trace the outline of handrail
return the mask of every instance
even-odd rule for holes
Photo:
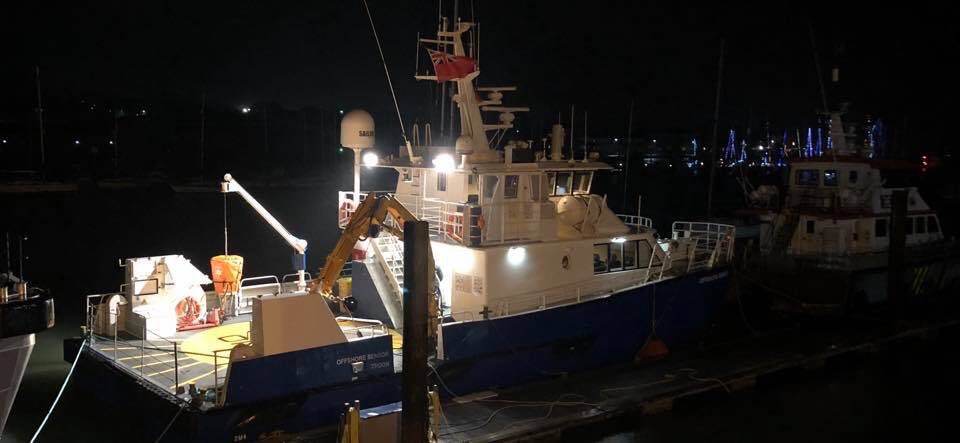
[[[272,285],[276,287],[275,295],[282,293],[282,286],[277,276],[267,275],[265,276],[249,277],[241,280],[238,288],[236,302],[236,312],[240,314],[242,308],[246,307],[246,300],[243,294],[245,288],[244,283],[254,281],[273,279],[273,283],[265,283],[258,285],[250,285],[245,287],[250,288],[256,286],[270,286]]]
[[[281,288],[285,284],[291,281],[297,281],[295,280],[288,280],[289,277],[293,277],[299,279],[299,273],[291,273],[289,274],[285,274],[280,278]],[[305,270],[304,275],[307,280],[312,280],[312,276],[310,272],[306,271]]]

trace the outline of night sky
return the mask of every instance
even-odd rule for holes
[[[506,104],[533,107],[535,112],[519,118],[518,125],[533,132],[554,121],[559,110],[568,118],[570,104],[589,111],[592,134],[623,135],[630,101],[635,102],[635,130],[642,134],[664,131],[710,133],[720,40],[727,39],[721,108],[721,127],[758,127],[764,119],[779,127],[811,122],[821,105],[809,34],[814,30],[831,107],[849,99],[858,113],[882,117],[909,142],[927,150],[942,150],[956,144],[951,134],[956,121],[958,46],[957,11],[911,3],[890,9],[877,2],[843,6],[813,2],[765,2],[758,5],[683,7],[661,2],[578,2],[461,0],[458,15],[469,20],[472,8],[481,24],[480,85],[517,85],[521,91],[506,96]],[[371,109],[381,125],[396,121],[370,28],[360,0],[299,2],[74,2],[55,5],[44,2],[4,2],[0,16],[4,62],[0,74],[0,98],[7,106],[32,107],[34,65],[40,65],[46,96],[74,99],[106,97],[195,102],[204,91],[210,102],[232,107],[258,102],[275,102],[292,109],[309,106]],[[436,27],[437,2],[369,0],[407,122],[428,116],[433,85],[412,80],[416,34],[430,34]],[[829,69],[841,68],[841,83],[830,85]],[[452,0],[443,5],[452,16]],[[421,71],[427,60],[421,49]]]

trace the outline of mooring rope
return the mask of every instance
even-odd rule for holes
[[[54,401],[40,425],[39,427],[30,440],[31,443],[37,442],[36,441],[58,403],[74,371],[83,349],[87,341],[85,338],[81,343],[76,356],[66,377]]]

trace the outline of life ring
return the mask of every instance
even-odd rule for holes
[[[197,323],[200,313],[201,308],[198,302],[193,297],[187,297],[177,303],[175,310],[176,310],[177,326],[192,325]]]

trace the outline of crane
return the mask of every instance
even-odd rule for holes
[[[237,193],[291,246],[298,254],[305,257],[308,241],[295,237],[251,195],[234,179],[230,173],[224,175],[221,185],[221,192],[226,193]],[[298,281],[297,285],[298,291],[304,291],[306,287],[304,264],[301,262],[298,271]]]
[[[352,215],[336,245],[327,258],[318,280],[315,291],[330,298],[334,285],[346,263],[350,259],[353,248],[357,241],[370,237],[377,237],[381,230],[385,230],[403,240],[403,222],[408,221],[417,221],[416,217],[411,213],[398,201],[390,195],[379,195],[370,194],[360,204]],[[387,223],[388,214],[395,223]]]

